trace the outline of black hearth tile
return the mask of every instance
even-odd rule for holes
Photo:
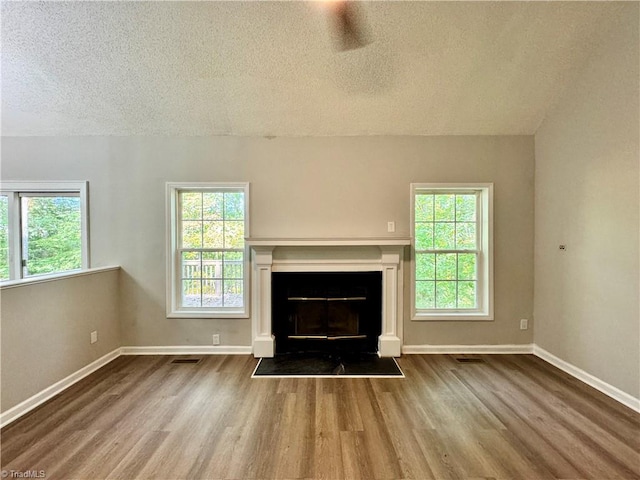
[[[345,375],[369,375],[373,376],[380,375],[397,375],[401,377],[402,373],[394,359],[389,357],[379,357],[376,355],[362,360],[348,361],[344,362],[345,368]]]
[[[381,358],[374,354],[336,355],[304,353],[306,354],[293,354],[277,355],[272,358],[261,358],[253,376],[360,376],[366,377],[385,376],[404,376],[393,358]]]

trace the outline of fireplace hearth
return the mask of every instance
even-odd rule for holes
[[[272,311],[273,333],[275,337],[276,354],[310,352],[350,353],[355,352],[377,353],[378,338],[381,333],[382,303],[382,273],[375,272],[316,272],[272,273]]]

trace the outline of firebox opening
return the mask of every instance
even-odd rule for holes
[[[337,353],[344,352],[361,352],[372,353],[377,352],[377,339],[381,332],[382,314],[382,272],[301,272],[291,273],[279,272],[272,274],[272,324],[275,337],[276,353],[321,352]]]

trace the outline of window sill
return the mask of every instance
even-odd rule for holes
[[[246,319],[250,318],[249,313],[244,311],[234,312],[233,311],[227,312],[205,311],[175,311],[167,313],[167,318],[172,319]]]
[[[120,269],[120,266],[107,266],[105,267],[100,267],[78,270],[64,272],[52,274],[35,276],[27,278],[15,280],[11,280],[0,283],[0,288],[1,290],[18,287],[54,281],[83,276]]]
[[[489,314],[480,312],[472,314],[470,313],[463,314],[459,313],[454,313],[446,314],[448,313],[413,314],[411,320],[414,321],[493,321],[494,317],[492,313]]]

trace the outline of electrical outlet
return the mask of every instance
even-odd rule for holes
[[[521,319],[520,322],[520,329],[523,330],[527,330],[528,328],[528,319]]]
[[[387,225],[387,228],[388,232],[392,233],[395,232],[395,222],[393,221],[389,221]]]
[[[90,343],[93,344],[97,343],[98,339],[98,331],[92,331],[90,335]]]
[[[213,333],[212,338],[213,345],[220,345],[220,335],[218,334],[214,334]]]

